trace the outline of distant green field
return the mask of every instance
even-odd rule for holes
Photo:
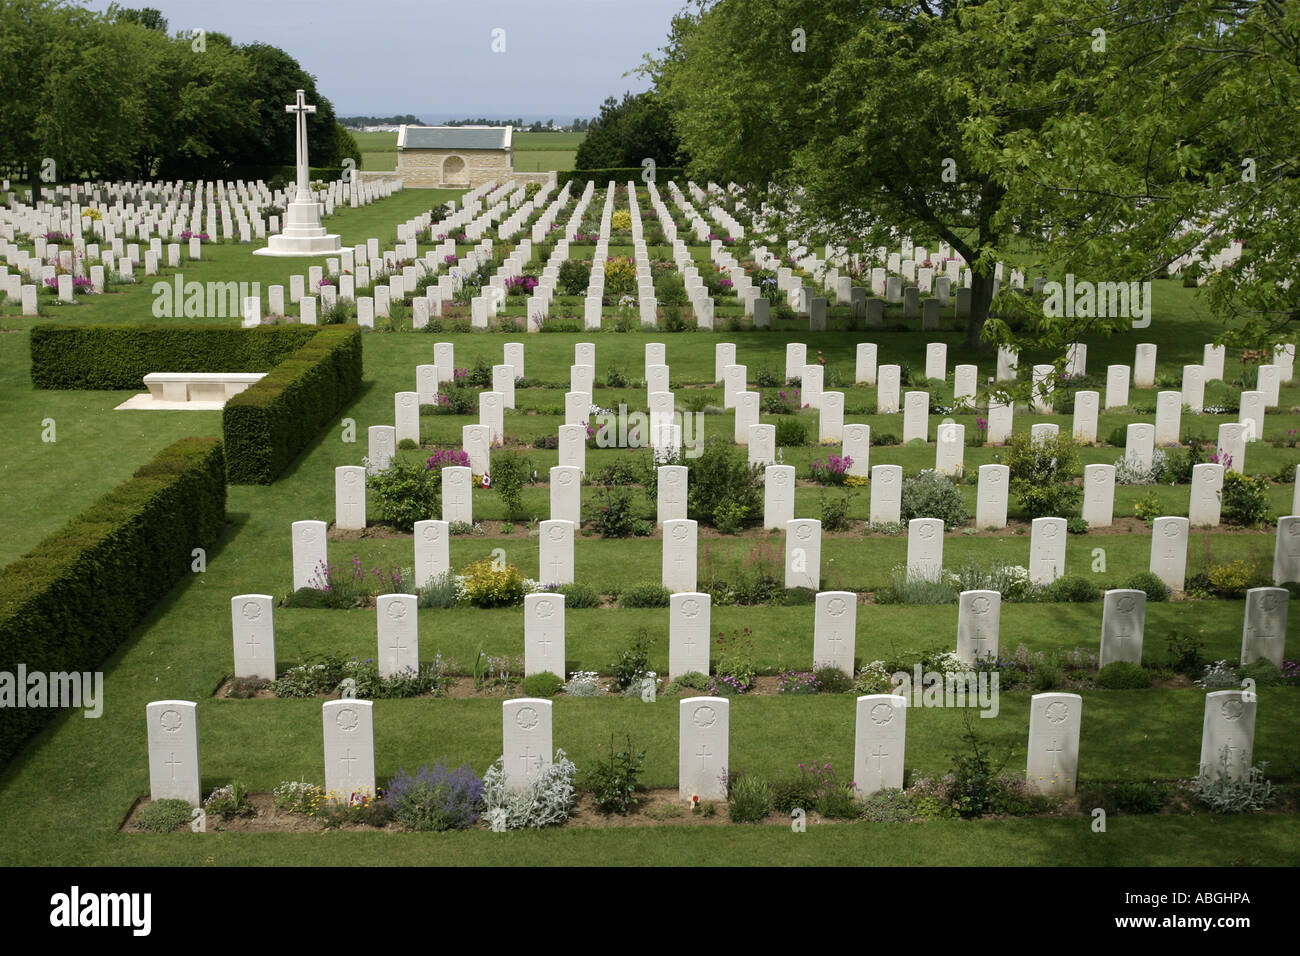
[[[573,170],[576,150],[586,133],[562,132],[544,132],[540,133],[516,132],[513,137],[516,170],[522,171]],[[362,151],[362,170],[384,171],[395,170],[397,163],[396,133],[382,132],[354,132],[353,135]]]

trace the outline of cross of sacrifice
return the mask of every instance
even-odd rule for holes
[[[308,181],[308,157],[306,120],[307,114],[316,113],[316,106],[305,104],[305,91],[300,89],[296,91],[296,102],[285,106],[286,112],[295,114],[297,181],[297,202],[309,202],[311,199]]]

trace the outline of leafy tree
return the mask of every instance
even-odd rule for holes
[[[678,160],[679,143],[671,123],[671,117],[664,103],[654,93],[625,94],[622,101],[609,96],[602,105],[600,115],[591,122],[589,129],[575,156],[575,168],[590,169],[640,166],[645,158],[653,159],[657,165],[674,165]]]

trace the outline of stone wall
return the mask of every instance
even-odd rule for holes
[[[403,149],[398,152],[397,174],[408,188],[472,188],[489,181],[503,182],[518,177],[512,170],[512,153],[504,150]],[[451,168],[457,165],[453,158],[458,159],[464,164],[458,169],[448,168],[446,161],[452,158]]]

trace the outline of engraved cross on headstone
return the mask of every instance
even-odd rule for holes
[[[696,754],[701,760],[701,766],[704,767],[707,758],[713,756],[708,750],[706,743],[701,744],[700,752]]]
[[[176,759],[174,752],[169,752],[169,759],[165,761],[165,765],[169,766],[171,779],[174,783],[176,779],[176,774],[175,767],[183,764],[182,762]]]
[[[352,775],[351,763],[360,758],[350,755],[350,747],[345,750],[345,754],[340,757],[340,762],[345,765],[346,774],[350,779]]]
[[[877,742],[874,746],[871,756],[876,758],[877,763],[878,787],[883,787],[884,758],[889,756],[888,751],[884,749],[882,743]]]

